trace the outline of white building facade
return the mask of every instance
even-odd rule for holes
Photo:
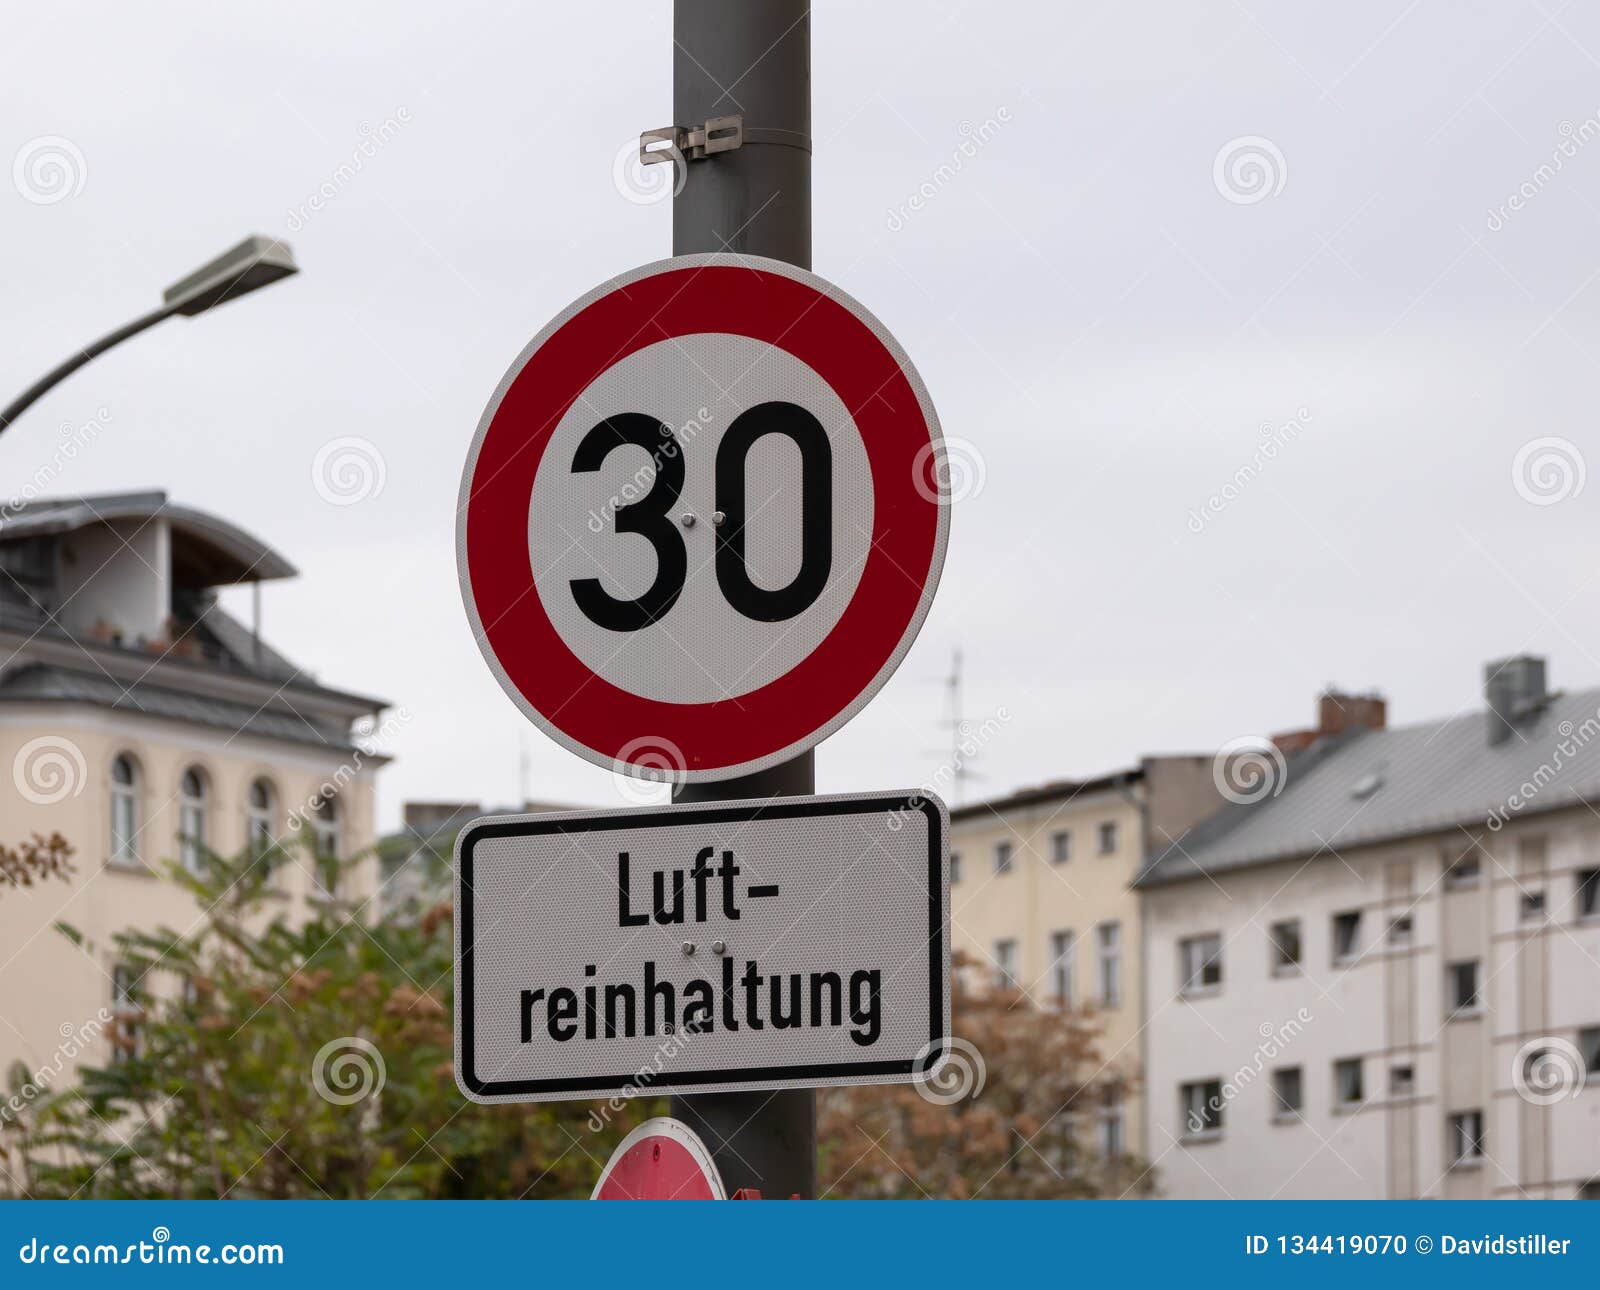
[[[1353,730],[1278,763],[1257,800],[1232,805],[1149,865],[1140,878],[1147,989],[1147,1141],[1165,1195],[1183,1198],[1556,1198],[1600,1196],[1600,813],[1600,691],[1551,695],[1540,659],[1514,659],[1490,666],[1489,710],[1403,730]]]

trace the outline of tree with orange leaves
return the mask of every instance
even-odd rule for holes
[[[1111,1099],[1131,1114],[1131,1075],[1104,1061],[1099,1050],[1101,1023],[1090,1009],[1040,1009],[1014,988],[973,989],[971,966],[959,962],[952,982],[953,1044],[943,1065],[923,1084],[850,1087],[819,1092],[819,1195],[850,1198],[1077,1198],[1149,1195],[1154,1181],[1148,1165],[1124,1153],[1107,1153],[1101,1132],[1101,1113]]]

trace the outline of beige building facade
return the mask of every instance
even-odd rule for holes
[[[157,995],[178,988],[175,980],[132,981],[116,960],[114,936],[127,928],[191,928],[203,912],[162,870],[166,862],[197,864],[200,847],[228,856],[307,829],[322,854],[351,861],[339,874],[298,858],[274,870],[272,910],[294,920],[325,901],[361,910],[377,889],[377,860],[357,859],[374,843],[374,775],[384,761],[365,736],[381,732],[384,703],[321,685],[219,609],[216,587],[293,576],[294,570],[279,554],[215,516],[171,505],[159,492],[29,503],[9,514],[0,534],[0,842],[59,832],[73,849],[69,878],[0,890],[0,1073],[17,1065],[61,1081],[78,1062],[104,1062],[110,1054],[107,1024],[135,986]],[[82,933],[80,946],[54,930],[59,921]]]
[[[1219,805],[1210,756],[1149,757],[1136,766],[1084,780],[1057,782],[952,810],[951,906],[953,947],[994,982],[1014,985],[1037,1007],[1088,1009],[1101,1023],[1100,1053],[1107,1075],[1122,1077],[1131,1093],[1082,1110],[1100,1152],[1109,1157],[1144,1153],[1142,1094],[1144,988],[1138,898],[1130,886],[1153,843],[1165,846]]]

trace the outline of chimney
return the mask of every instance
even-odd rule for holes
[[[1541,709],[1549,696],[1546,687],[1546,660],[1540,656],[1520,655],[1489,663],[1485,667],[1484,694],[1488,709],[1487,735],[1489,746],[1499,745],[1510,739],[1518,722]]]
[[[1320,739],[1336,736],[1356,728],[1379,731],[1386,728],[1386,700],[1377,692],[1362,695],[1346,694],[1329,686],[1318,696],[1316,724],[1311,728],[1282,732],[1271,737],[1272,743],[1286,755],[1303,750]]]
[[[1381,731],[1386,728],[1386,701],[1378,692],[1362,695],[1347,694],[1330,688],[1319,697],[1317,731],[1319,737],[1335,736],[1355,727]]]

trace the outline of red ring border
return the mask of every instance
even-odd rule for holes
[[[482,645],[515,698],[574,745],[613,762],[626,744],[643,736],[681,751],[687,772],[731,772],[800,746],[870,691],[917,619],[940,547],[941,505],[918,481],[919,455],[936,437],[906,366],[861,316],[810,282],[755,268],[745,261],[684,267],[674,263],[601,294],[557,324],[521,358],[481,431],[465,494],[463,582]],[[592,672],[559,638],[535,587],[526,533],[533,483],[551,435],[574,401],[603,372],[638,349],[675,337],[704,332],[741,334],[782,348],[813,368],[849,409],[863,437],[873,478],[874,520],[871,546],[854,595],[831,632],[808,657],[768,684],[736,698],[696,704],[669,703],[632,694]]]

